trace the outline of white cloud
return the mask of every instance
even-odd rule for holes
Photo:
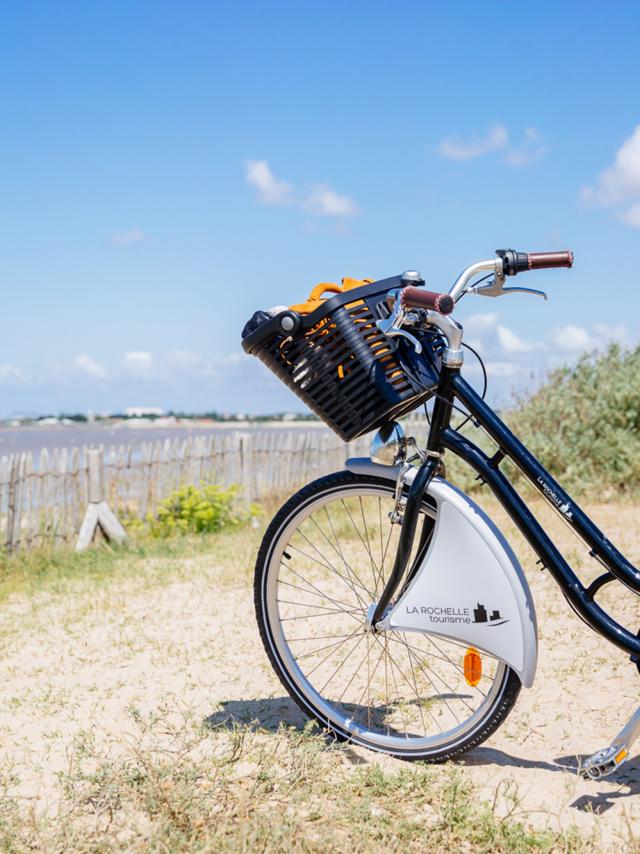
[[[579,353],[594,348],[597,343],[585,328],[574,325],[567,325],[558,328],[553,331],[551,336],[553,344],[561,353],[574,354]]]
[[[26,378],[22,371],[16,367],[6,363],[4,364],[0,364],[0,383],[5,384],[13,384],[25,382]]]
[[[357,212],[357,207],[354,201],[347,196],[339,194],[329,184],[318,184],[313,186],[309,195],[301,206],[304,211],[320,216],[337,217],[351,216]]]
[[[293,185],[275,178],[266,160],[248,160],[245,164],[245,176],[247,183],[256,190],[259,201],[267,205],[285,205],[292,203]]]
[[[123,361],[123,365],[125,372],[135,377],[142,378],[150,378],[154,367],[154,360],[151,353],[143,351],[133,351],[125,354]]]
[[[498,323],[499,315],[496,313],[479,313],[468,317],[464,322],[464,326],[465,332],[469,332],[473,334],[480,334],[496,327]]]
[[[457,136],[450,136],[441,141],[439,148],[440,155],[447,159],[459,161],[469,160],[492,154],[502,154],[505,161],[513,166],[523,166],[540,159],[547,153],[548,149],[540,132],[534,127],[525,128],[523,141],[518,145],[512,144],[507,127],[497,122],[483,134],[474,133],[467,140]]]
[[[453,160],[469,160],[504,149],[508,144],[508,131],[504,126],[498,123],[488,130],[485,135],[473,134],[469,139],[464,140],[456,136],[451,136],[441,141],[439,148],[442,157]]]
[[[506,326],[499,325],[497,329],[497,334],[499,345],[504,352],[510,354],[529,352],[539,346],[538,344],[529,342],[522,339],[515,333]]]
[[[315,216],[341,218],[353,215],[358,211],[355,201],[349,197],[339,193],[328,183],[312,184],[304,198],[296,200],[294,185],[275,178],[266,160],[250,160],[245,163],[245,177],[248,184],[256,189],[258,200],[267,205],[288,205],[295,204],[301,211]],[[316,227],[312,224],[304,224],[308,231]]]
[[[505,158],[509,164],[516,166],[523,166],[541,159],[549,151],[540,132],[535,127],[530,127],[525,130],[524,141],[520,146],[510,148],[505,154]]]
[[[619,219],[625,224],[633,228],[640,228],[640,202],[635,202],[619,214]]]
[[[107,379],[107,371],[87,354],[80,354],[73,360],[73,365],[82,372],[96,379],[103,380]]]
[[[617,217],[626,224],[635,228],[640,228],[640,123],[618,150],[613,165],[603,171],[592,186],[587,186],[582,189],[582,196],[585,201],[607,208],[612,207],[617,209]]]
[[[143,242],[147,239],[147,235],[140,229],[133,229],[129,231],[114,233],[111,238],[111,242],[117,246],[128,246]]]
[[[617,152],[614,164],[600,174],[594,186],[583,188],[583,195],[588,200],[606,206],[623,202],[631,198],[640,198],[640,125],[638,125],[631,136],[625,140]]]
[[[487,361],[485,365],[488,375],[491,379],[492,376],[501,377],[513,377],[521,372],[521,367],[516,363],[508,361]]]
[[[201,364],[202,360],[200,355],[188,350],[180,349],[172,349],[167,354],[167,362],[176,367],[182,369],[191,370]]]
[[[624,324],[608,325],[610,324],[594,324],[594,330],[599,340],[606,343],[613,342],[624,345],[629,343],[628,334],[627,330]]]
[[[169,375],[177,377],[187,377],[192,378],[196,377],[204,379],[216,376],[217,370],[214,364],[206,360],[200,355],[192,351],[181,349],[173,349],[168,352],[164,360],[165,366]]]

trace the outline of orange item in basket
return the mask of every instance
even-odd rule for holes
[[[375,280],[358,280],[346,277],[342,281],[342,286],[334,283],[320,283],[313,288],[306,302],[291,306],[290,309],[302,315],[308,315],[323,304],[327,297],[324,295],[342,294],[350,290],[370,284]],[[307,338],[314,339],[319,329],[322,336],[328,335],[336,326],[327,318],[323,318],[318,324],[304,334]],[[338,378],[343,381],[348,371],[348,362],[344,365],[340,363],[337,367]],[[368,329],[374,330],[368,317],[361,327],[366,340]],[[348,304],[347,308],[361,305],[364,307],[364,300],[357,300]],[[361,319],[353,319],[356,324],[362,323]],[[388,351],[388,345],[384,344],[384,352]],[[319,343],[316,338],[315,347]],[[379,351],[378,356],[383,354]]]
[[[309,314],[322,305],[325,299],[324,295],[330,293],[337,294],[372,283],[371,279],[359,280],[346,277],[342,279],[342,285],[338,285],[334,283],[320,283],[313,288],[307,300],[303,303],[290,306],[290,309],[302,315]]]

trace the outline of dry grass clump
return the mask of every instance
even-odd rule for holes
[[[178,727],[156,714],[144,719],[132,712],[140,728],[137,740],[120,743],[116,756],[102,755],[88,730],[77,735],[69,752],[69,769],[60,775],[61,798],[55,815],[43,815],[10,797],[11,781],[7,780],[0,801],[0,845],[3,851],[94,852],[102,851],[161,852],[284,851],[288,852],[399,851],[476,851],[506,852],[595,851],[590,842],[574,833],[533,830],[518,818],[518,797],[514,791],[497,792],[493,802],[482,802],[455,767],[437,768],[414,765],[390,773],[375,764],[361,766],[349,747],[330,742],[311,724],[303,730],[281,726],[275,732],[230,722],[216,726],[198,725],[187,719]],[[168,728],[171,746],[154,744],[155,734]]]

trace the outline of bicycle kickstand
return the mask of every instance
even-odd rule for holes
[[[609,746],[596,752],[584,760],[580,771],[584,779],[590,779],[594,780],[609,775],[622,765],[628,759],[631,746],[640,734],[640,707],[638,707],[628,722],[613,740]]]

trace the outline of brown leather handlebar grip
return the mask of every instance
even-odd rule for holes
[[[450,295],[428,291],[418,287],[408,286],[400,290],[400,304],[402,308],[415,308],[433,310],[445,315],[451,313],[455,305],[453,298]]]
[[[557,252],[528,253],[528,269],[533,270],[549,268],[572,268],[574,259],[573,252],[569,251],[561,251]]]

